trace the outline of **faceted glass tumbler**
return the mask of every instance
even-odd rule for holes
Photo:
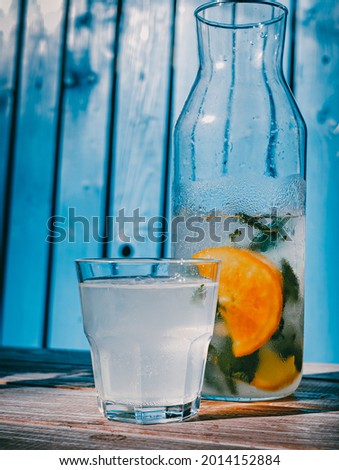
[[[82,308],[84,331],[89,341],[99,408],[107,419],[143,424],[153,424],[184,420],[198,414],[201,390],[208,348],[213,331],[216,308],[220,262],[213,260],[176,260],[142,259],[114,260],[110,259],[83,259],[76,262]]]

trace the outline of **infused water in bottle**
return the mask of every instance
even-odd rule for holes
[[[175,164],[174,170],[173,199],[172,254],[177,258],[197,257],[222,259],[222,266],[214,332],[209,351],[202,396],[223,400],[263,400],[283,397],[293,392],[301,381],[303,351],[305,212],[305,168],[306,126],[283,75],[282,61],[287,9],[276,2],[213,2],[202,6],[195,11],[197,25],[200,65],[196,79],[175,127],[174,140]]]

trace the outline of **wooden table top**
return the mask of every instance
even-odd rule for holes
[[[0,449],[110,449],[177,450],[196,449],[207,450],[220,449],[339,449],[339,364],[305,364],[303,381],[297,391],[291,396],[282,400],[253,403],[230,403],[203,400],[199,416],[187,422],[152,426],[144,426],[108,421],[98,413],[89,353],[83,352],[1,348],[0,353]]]

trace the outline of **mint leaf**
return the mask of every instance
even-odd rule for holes
[[[205,299],[207,294],[207,290],[205,284],[201,284],[193,293],[192,297],[191,302],[195,304],[201,304]]]
[[[274,247],[280,242],[288,239],[288,235],[284,228],[284,226],[289,219],[289,217],[266,217],[271,220],[271,224],[265,224],[260,221],[260,218],[247,215],[248,214],[241,213],[236,215],[238,216],[240,222],[245,223],[259,231],[259,233],[254,236],[249,246],[250,250],[265,252]],[[264,216],[261,220],[266,218]]]
[[[221,370],[219,363],[219,355],[216,347],[210,344],[208,351],[207,362],[205,371],[204,382],[208,385],[212,387],[218,394],[223,395],[225,394],[225,386],[226,384],[233,395],[237,395],[237,390],[236,385],[233,380],[229,377],[224,376],[226,382],[222,383],[219,379],[216,379],[215,370],[217,369]]]
[[[259,363],[259,354],[258,350],[251,354],[246,356],[239,357],[235,357],[233,353],[232,346],[232,340],[230,337],[226,337],[223,342],[222,348],[219,350],[217,352],[218,363],[221,370],[227,378],[232,379],[238,379],[243,381],[249,384],[253,379]]]
[[[289,357],[294,356],[294,361],[296,369],[297,369],[299,373],[302,369],[303,357],[303,349],[301,345],[295,341],[283,336],[280,341],[271,341],[272,348],[283,360],[287,360]]]
[[[286,259],[283,259],[281,263],[281,269],[283,277],[283,292],[284,304],[289,300],[296,302],[299,298],[299,283],[298,279],[289,263]]]
[[[242,233],[241,229],[236,229],[233,233],[229,234],[229,238],[230,238],[232,242],[236,242],[237,241],[237,237],[241,236],[242,234]]]

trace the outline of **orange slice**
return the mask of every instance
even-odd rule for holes
[[[277,353],[266,347],[260,349],[259,354],[259,365],[251,384],[252,385],[260,389],[268,391],[275,391],[283,389],[292,383],[297,377],[299,373],[295,366],[295,356],[291,356],[284,361]]]
[[[251,255],[255,256],[264,263],[268,265],[272,270],[275,274],[280,285],[283,286],[283,277],[281,272],[273,262],[268,258],[261,253],[250,251]]]
[[[282,277],[280,271],[263,255],[252,252],[248,250],[231,247],[216,247],[202,250],[194,255],[193,258],[221,259],[222,263],[218,296],[219,308],[233,342],[233,352],[236,357],[244,356],[252,353],[268,341],[277,329],[281,319],[283,302],[282,287]],[[200,274],[208,276],[208,272]]]

